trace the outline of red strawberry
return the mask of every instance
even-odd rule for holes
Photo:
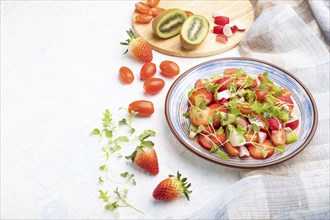
[[[135,150],[131,155],[131,156],[126,157],[126,159],[132,159],[133,163],[137,166],[149,173],[153,175],[157,175],[159,172],[159,168],[157,156],[156,151],[151,147],[146,147],[138,146]]]
[[[124,54],[125,54],[129,51],[130,54],[137,60],[145,62],[151,62],[153,58],[153,56],[151,47],[145,40],[140,37],[136,37],[136,36],[132,30],[130,29],[131,30],[127,31],[128,35],[129,35],[130,39],[127,39],[126,42],[121,42],[120,44],[124,45],[128,45],[128,49],[126,50]]]
[[[189,195],[192,191],[188,190],[188,189],[191,185],[191,184],[186,182],[187,178],[182,178],[181,180],[181,174],[177,171],[177,176],[171,175],[167,178],[158,184],[156,188],[154,189],[153,194],[154,199],[162,201],[170,201],[178,197],[183,194],[185,195],[188,201],[189,201]]]
[[[211,104],[214,100],[213,95],[210,91],[209,93],[206,88],[199,88],[197,89],[191,93],[191,96],[189,98],[190,103],[193,105],[195,105],[196,100],[200,99],[201,101],[205,101],[206,106],[207,105]]]

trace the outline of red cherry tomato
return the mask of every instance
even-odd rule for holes
[[[151,79],[147,79],[144,83],[144,90],[145,90],[147,94],[156,94],[161,91],[164,87],[165,85],[165,81],[163,79],[157,78],[149,78]]]
[[[173,77],[179,74],[180,70],[179,66],[175,63],[176,62],[166,60],[162,62],[161,61],[160,67],[159,65],[161,72],[161,74],[167,77]]]
[[[158,16],[161,12],[165,11],[165,9],[159,7],[155,7],[151,9],[152,16],[154,17]]]
[[[145,100],[137,100],[139,101],[135,101],[130,104],[129,105],[128,110],[129,112],[133,111],[138,112],[137,116],[140,117],[147,117],[153,114],[154,110],[154,107],[152,102]]]
[[[160,0],[147,0],[147,2],[148,6],[152,8],[157,6],[159,4]]]
[[[284,129],[282,127],[282,129],[277,131],[273,130],[270,135],[271,139],[275,146],[281,146],[285,144],[286,142],[286,133]]]
[[[120,78],[123,83],[128,84],[132,83],[134,79],[134,75],[131,70],[127,67],[124,66],[119,69],[119,76]]]
[[[139,2],[135,4],[135,9],[138,13],[145,14],[149,14],[150,10],[150,7],[146,4],[142,2]]]
[[[270,87],[268,85],[264,86],[267,87],[263,90],[259,89],[257,89],[255,93],[256,95],[256,99],[261,102],[263,102],[267,93],[270,91]]]
[[[136,23],[145,24],[150,23],[153,18],[153,16],[148,14],[137,14],[139,15],[135,16],[135,21]]]
[[[185,11],[188,17],[194,14],[190,11],[186,11],[188,10]]]
[[[151,62],[146,62],[148,63],[145,63],[142,67],[140,71],[140,78],[141,80],[145,80],[154,76],[156,72],[156,66],[155,64]]]

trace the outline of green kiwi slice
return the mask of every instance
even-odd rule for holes
[[[187,16],[186,12],[180,9],[170,9],[163,12],[154,19],[152,23],[152,29],[155,35],[161,38],[166,39],[174,36],[179,34],[181,30],[183,24],[187,18]]]
[[[180,37],[182,47],[186,49],[187,50],[191,50],[196,48],[197,47],[204,41],[207,36],[209,32],[209,25],[210,27],[208,20],[204,17],[200,15],[193,15],[189,17],[188,18],[184,23],[181,30]]]

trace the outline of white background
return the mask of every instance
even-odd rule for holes
[[[126,48],[118,43],[128,38],[125,31],[131,27],[131,15],[134,9],[134,2],[130,1],[43,1],[1,1],[1,218],[64,219],[76,218],[85,219],[114,218],[113,214],[103,208],[104,204],[98,197],[98,189],[107,189],[107,185],[100,185],[97,180],[101,173],[98,169],[104,160],[97,138],[88,136],[93,127],[99,126],[103,111],[108,107],[118,119],[124,113],[119,113],[118,109],[137,99],[147,99],[155,104],[155,113],[149,118],[135,120],[134,124],[138,131],[149,129],[157,131],[157,137],[153,139],[160,163],[160,173],[156,176],[150,176],[132,166],[131,161],[113,159],[113,170],[117,175],[125,170],[136,174],[137,185],[130,189],[128,200],[145,213],[144,215],[127,208],[120,209],[121,218],[164,218],[189,213],[201,208],[214,198],[227,187],[239,179],[239,170],[219,166],[199,158],[187,150],[177,142],[166,124],[164,113],[164,104],[166,93],[175,79],[165,79],[166,85],[162,92],[154,96],[144,94],[143,85],[138,76],[142,64],[134,60],[128,55],[122,55]],[[155,202],[151,195],[156,185],[169,174],[174,174],[178,169],[192,184],[191,202],[186,201],[184,197],[170,203]],[[162,60],[173,60],[179,64],[182,73],[195,65],[208,60],[222,57],[239,56],[238,48],[215,56],[202,58],[177,58],[154,52],[153,62],[158,66]],[[136,80],[130,85],[122,85],[118,78],[118,69],[124,65],[130,67],[135,74]],[[127,156],[134,150],[135,146],[129,146],[121,151]],[[161,77],[158,71],[155,77]]]

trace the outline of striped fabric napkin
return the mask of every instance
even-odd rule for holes
[[[295,75],[309,88],[316,102],[319,113],[318,129],[312,141],[299,155],[281,164],[261,169],[241,170],[241,180],[221,193],[213,202],[183,218],[196,219],[330,219],[329,164],[329,72],[329,53],[327,49],[328,39],[323,34],[329,33],[329,23],[325,24],[329,19],[329,9],[319,8],[317,6],[326,7],[327,3],[322,4],[311,1],[314,5],[312,10],[307,0],[303,1],[253,1],[257,18],[241,42],[239,48],[242,56],[260,59],[273,63],[286,69]],[[314,11],[324,11],[328,14],[313,16]],[[320,17],[323,21],[314,19]]]

